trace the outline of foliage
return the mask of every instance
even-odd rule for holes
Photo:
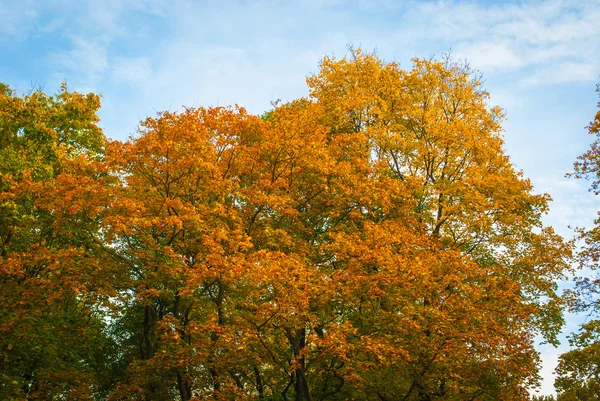
[[[559,364],[556,370],[557,377],[555,385],[559,393],[558,400],[598,400],[600,396],[600,346],[599,337],[600,321],[592,319],[581,326],[579,333],[573,334],[570,340],[571,350],[561,355],[559,359]],[[597,274],[600,245],[600,218],[595,221],[595,226],[588,230],[579,228],[579,239],[583,241],[585,245],[578,255],[579,263],[581,268],[590,272],[589,276],[580,277],[576,278],[576,287],[571,293],[571,306],[574,311],[587,312],[595,318],[600,310],[598,294],[600,290],[600,279]],[[598,186],[600,182],[600,143],[598,139],[600,135],[600,110],[588,127],[589,134],[594,135],[596,139],[585,153],[575,161],[573,177],[591,180],[590,190],[599,195]],[[600,94],[600,84],[596,91]]]
[[[556,370],[557,377],[555,385],[559,392],[559,400],[598,400],[600,396],[600,344],[599,340],[600,328],[598,320],[594,320],[582,325],[580,332],[572,336],[570,344],[573,349],[561,355],[559,360],[559,364]]]
[[[101,303],[114,291],[106,276],[110,271],[97,247],[86,233],[97,229],[97,220],[83,206],[84,199],[92,190],[86,186],[99,179],[92,163],[102,157],[104,141],[96,113],[100,104],[97,95],[82,95],[70,92],[64,86],[56,96],[49,96],[37,90],[21,99],[5,86],[1,86],[0,97],[0,277],[2,285],[0,295],[0,398],[8,400],[45,398],[91,399],[91,392],[99,392],[104,360],[104,348],[109,340],[103,336],[104,316]]]
[[[410,71],[355,50],[349,59],[324,59],[317,74],[308,78],[310,97],[279,104],[259,118],[240,108],[202,108],[160,113],[143,121],[137,134],[126,142],[104,140],[96,126],[97,97],[60,92],[83,117],[71,128],[52,129],[75,139],[55,139],[43,149],[46,158],[7,158],[2,211],[16,222],[3,229],[4,237],[16,225],[23,238],[2,253],[2,277],[8,284],[1,306],[5,355],[23,355],[14,344],[37,344],[36,329],[52,334],[41,346],[58,348],[44,364],[55,366],[59,377],[69,376],[70,384],[54,391],[54,398],[129,400],[423,400],[527,400],[527,388],[537,382],[538,356],[532,345],[537,334],[554,343],[562,322],[562,303],[554,284],[568,266],[571,247],[540,222],[550,197],[534,193],[530,182],[514,169],[501,147],[502,110],[487,105],[488,95],[469,66],[443,61],[415,59]],[[5,358],[7,380],[15,380],[15,387],[1,387],[7,397],[41,398],[31,390],[39,377],[52,384],[59,380],[42,375],[33,359],[23,366]],[[14,317],[10,304],[20,299],[44,300],[42,305],[26,304],[28,316],[41,312],[35,323]],[[24,136],[17,115],[3,113],[1,120],[12,127],[14,148]],[[52,267],[28,273],[33,290],[19,284],[25,264],[37,265],[45,260]],[[48,104],[43,118],[57,114],[64,105],[38,93]],[[19,164],[28,160],[46,173],[35,177]],[[74,342],[60,336],[63,329],[82,331]],[[78,353],[69,360],[61,352],[65,348]],[[8,93],[5,101],[29,103]],[[27,212],[11,212],[13,203]]]

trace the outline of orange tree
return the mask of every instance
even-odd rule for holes
[[[0,114],[12,159],[4,158],[2,192],[3,232],[1,316],[3,372],[3,398],[40,398],[44,390],[56,398],[130,400],[434,400],[525,400],[528,387],[536,382],[538,358],[532,344],[536,334],[553,343],[562,320],[555,282],[567,266],[571,247],[540,222],[550,198],[534,194],[530,182],[514,169],[501,147],[501,110],[487,106],[487,94],[469,68],[447,62],[415,60],[411,71],[356,50],[349,59],[323,59],[319,72],[308,79],[310,97],[279,105],[259,119],[240,108],[200,108],[148,118],[128,142],[105,142],[96,124],[97,97],[61,93],[58,101],[36,94],[51,105],[23,121],[17,112]],[[42,131],[54,135],[45,148],[51,158],[22,158],[41,139],[28,137]],[[29,104],[8,94],[2,100],[8,104]],[[38,346],[53,353],[27,353],[27,347]],[[20,315],[9,306],[24,299]],[[65,335],[77,329],[77,339],[69,344]],[[52,335],[46,339],[36,335],[37,329]]]
[[[242,148],[263,130],[260,118],[247,115],[244,110],[217,109],[189,110],[181,114],[165,113],[144,122],[138,136],[127,143],[112,142],[108,148],[107,160],[116,175],[122,178],[123,184],[113,200],[110,217],[105,220],[108,250],[129,273],[130,286],[124,292],[121,317],[114,324],[116,337],[124,339],[121,357],[127,366],[123,382],[118,383],[111,397],[115,399],[172,399],[176,397],[187,400],[200,393],[204,397],[213,394],[234,399],[242,396],[238,365],[250,363],[241,351],[246,340],[246,334],[233,313],[235,302],[244,290],[244,277],[250,270],[247,254],[252,245],[239,212],[239,164],[246,163]]]
[[[530,182],[514,169],[501,147],[501,110],[486,105],[487,94],[469,68],[447,62],[415,60],[412,71],[356,51],[351,59],[323,59],[319,73],[307,79],[311,97],[280,105],[260,119],[240,109],[189,109],[182,113],[163,113],[144,122],[138,135],[125,144],[114,142],[108,147],[107,165],[122,182],[105,221],[106,247],[129,273],[130,286],[122,293],[121,316],[114,324],[115,337],[121,339],[125,376],[110,395],[115,399],[287,399],[304,400],[367,399],[380,400],[525,399],[527,387],[536,382],[537,355],[532,340],[538,333],[553,343],[562,321],[555,281],[566,268],[571,248],[540,221],[550,198],[534,194]]]

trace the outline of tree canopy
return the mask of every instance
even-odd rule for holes
[[[107,140],[98,125],[99,96],[69,92],[65,87],[54,97],[37,91],[20,98],[4,85],[0,96],[0,280],[0,399],[181,400],[526,400],[529,388],[538,382],[539,357],[533,346],[536,335],[554,344],[561,327],[563,302],[555,284],[568,269],[572,246],[542,223],[550,197],[535,193],[529,180],[516,170],[502,148],[502,109],[490,106],[478,75],[466,65],[448,60],[414,60],[409,71],[358,49],[345,59],[323,58],[318,72],[307,79],[309,97],[277,104],[260,118],[239,107],[191,108],[178,112],[162,112],[141,122],[138,132],[126,141]]]

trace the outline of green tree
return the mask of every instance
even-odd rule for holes
[[[585,401],[600,400],[600,321],[593,320],[582,325],[579,333],[573,334],[570,340],[570,345],[573,349],[561,355],[559,359],[559,363],[556,371],[557,377],[555,382],[555,386],[559,393],[558,401],[563,401],[576,400]]]
[[[600,400],[600,321],[592,319],[581,326],[580,331],[572,335],[570,339],[570,344],[573,349],[560,356],[555,385],[559,395],[558,400]],[[590,229],[579,229],[579,239],[585,243],[578,255],[580,267],[590,272],[589,276],[577,278],[576,287],[571,293],[572,309],[578,312],[586,312],[592,317],[596,317],[600,311],[600,278],[597,273],[600,256],[600,218],[595,220],[595,226]],[[594,135],[596,139],[585,153],[578,158],[574,165],[574,173],[569,175],[590,180],[590,191],[600,195],[600,103],[598,103],[599,110],[587,128],[590,135]],[[600,95],[600,84],[596,90]]]
[[[84,95],[68,91],[64,84],[57,96],[49,96],[38,90],[20,98],[5,85],[0,85],[0,361],[0,399],[90,399],[101,390],[101,372],[105,342],[102,332],[104,325],[98,295],[106,280],[96,247],[86,232],[96,227],[92,211],[82,209],[88,183],[94,183],[98,177],[92,164],[102,158],[104,137],[98,125],[99,97],[92,94]]]

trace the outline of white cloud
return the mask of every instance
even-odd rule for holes
[[[471,60],[474,66],[484,71],[512,71],[524,68],[532,68],[535,73],[548,69],[548,63],[570,63],[577,72],[573,74],[545,74],[545,79],[528,79],[526,83],[545,84],[572,82],[592,82],[595,78],[588,70],[591,59],[596,69],[600,63],[600,4],[597,0],[585,1],[550,1],[484,5],[472,2],[454,1],[439,1],[415,2],[406,13],[403,26],[395,35],[418,41],[435,39],[454,47],[455,55]]]
[[[65,71],[64,76],[74,75],[73,73],[78,76],[77,81],[87,84],[92,84],[102,76],[109,66],[107,51],[107,43],[102,41],[90,41],[80,37],[74,37],[72,40],[72,48],[65,51],[60,51],[52,55],[50,63]]]
[[[93,25],[87,28],[92,28],[112,36],[121,36],[128,33],[126,24],[131,22],[131,18],[134,14],[145,13],[159,16],[165,14],[168,9],[168,2],[165,0],[88,0],[88,14],[90,21]]]
[[[548,65],[536,70],[530,75],[523,79],[523,83],[527,85],[538,85],[551,83],[556,84],[579,82],[593,82],[598,78],[600,71],[600,64],[595,64],[588,62],[583,62],[564,61]]]
[[[526,63],[519,53],[511,48],[510,43],[499,41],[482,41],[473,43],[470,42],[458,44],[455,55],[460,58],[464,58],[468,59],[482,71],[499,70],[513,69],[521,67]]]

